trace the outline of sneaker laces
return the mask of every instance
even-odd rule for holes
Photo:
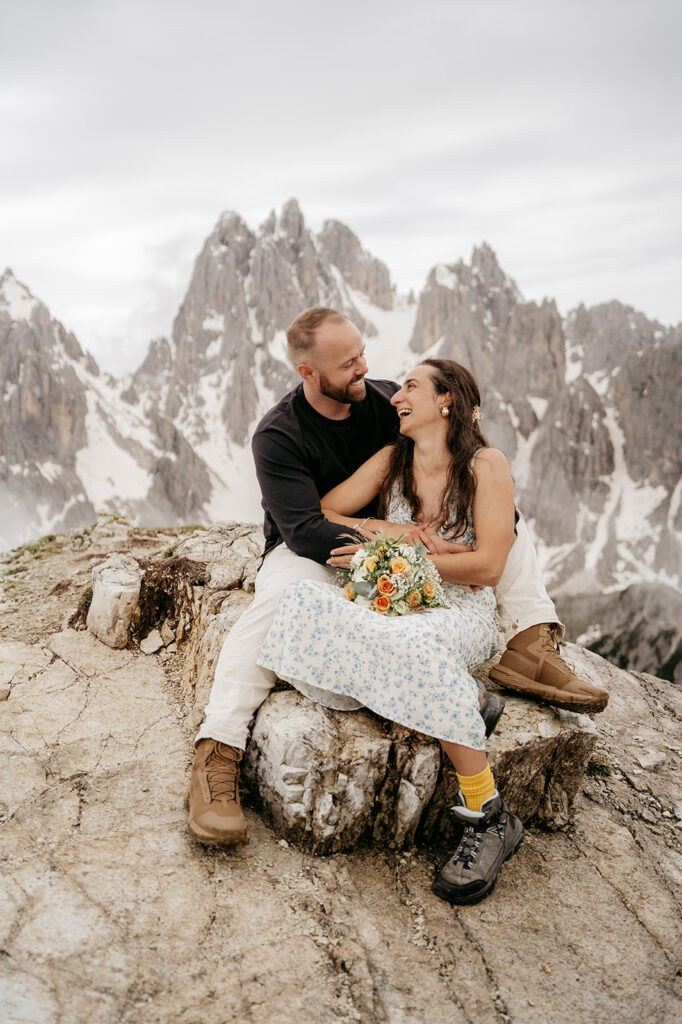
[[[224,798],[234,801],[237,797],[237,783],[239,772],[238,761],[226,758],[216,747],[209,757],[206,764],[206,775],[212,798]]]

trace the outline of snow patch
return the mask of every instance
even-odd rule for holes
[[[52,482],[60,476],[62,472],[62,467],[56,463],[49,460],[41,464],[37,464],[37,468],[41,475],[50,482]]]
[[[548,406],[548,400],[540,397],[528,396],[528,401],[532,408],[539,422],[542,419]]]
[[[444,264],[438,264],[435,271],[437,284],[448,289],[452,290],[456,288],[458,284],[458,279],[456,274]]]
[[[604,371],[596,371],[596,372],[586,375],[586,378],[596,393],[602,397],[606,396],[609,386],[609,374]]]
[[[33,311],[38,305],[38,300],[34,298],[26,287],[18,281],[10,274],[5,274],[0,287],[0,304],[4,306],[12,320],[29,320]]]
[[[94,394],[87,391],[86,396],[88,408],[86,420],[87,444],[76,453],[76,471],[82,482],[86,494],[96,508],[112,507],[119,512],[123,500],[143,500],[149,490],[152,476],[136,461],[135,457],[121,447],[108,428],[106,414],[100,407]]]
[[[212,312],[205,316],[202,322],[202,328],[206,331],[223,333],[225,326],[224,319],[224,315]]]

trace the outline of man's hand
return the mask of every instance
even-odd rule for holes
[[[345,569],[349,569],[352,557],[357,551],[361,545],[357,544],[351,544],[342,547],[336,548],[331,551],[331,557],[327,560],[327,564],[334,568]]]

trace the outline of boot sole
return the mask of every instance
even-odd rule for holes
[[[495,886],[499,872],[494,877],[483,889],[475,893],[464,896],[458,896],[456,888],[451,888],[445,883],[441,883],[437,878],[432,885],[432,891],[438,896],[453,905],[461,906],[474,904],[481,901],[491,894]],[[500,866],[500,870],[505,862],[511,858],[519,849],[524,839],[524,832],[522,831],[520,836],[513,847],[504,859]]]
[[[231,833],[226,836],[216,836],[215,834],[206,832],[201,829],[189,818],[188,824],[188,828],[191,835],[198,841],[205,845],[217,845],[230,846],[243,845],[249,843],[249,833],[247,828],[239,832]],[[188,785],[185,795],[184,802],[185,808],[189,810],[190,785]]]
[[[604,710],[608,703],[608,695],[604,698],[597,698],[593,700],[568,700],[561,690],[551,687],[547,687],[501,666],[497,665],[491,668],[489,672],[490,678],[506,688],[522,695],[535,698],[544,703],[566,710],[582,713],[589,712],[596,713]]]

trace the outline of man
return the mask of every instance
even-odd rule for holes
[[[296,318],[287,332],[288,351],[303,382],[269,411],[257,427],[252,444],[264,511],[265,556],[257,577],[254,600],[224,640],[204,721],[196,738],[196,753],[188,791],[190,832],[202,842],[231,845],[249,840],[238,792],[239,765],[247,742],[250,720],[275,683],[274,674],[257,666],[255,659],[269,629],[283,588],[295,579],[333,580],[334,572],[325,564],[332,550],[347,544],[347,529],[324,520],[319,498],[356,470],[365,461],[395,437],[398,421],[390,400],[398,386],[388,381],[366,381],[367,366],[360,332],[345,316],[327,307],[313,307]],[[576,678],[558,655],[554,638],[564,630],[539,575],[536,554],[522,518],[496,596],[508,648],[494,677],[508,687],[575,710],[602,710],[608,694]],[[358,526],[376,510],[371,507],[358,511]]]

